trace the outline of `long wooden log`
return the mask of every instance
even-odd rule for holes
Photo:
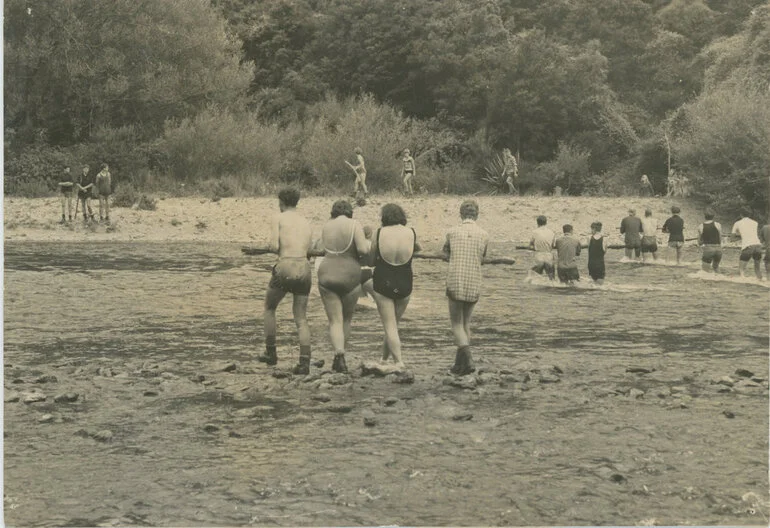
[[[511,265],[515,264],[516,260],[508,257],[485,257],[482,264],[499,265]],[[441,252],[417,252],[412,256],[417,259],[436,260],[447,260],[446,256]],[[240,249],[245,255],[263,255],[273,253],[269,248],[249,246],[245,246]],[[308,253],[309,257],[314,256],[316,257],[325,255],[325,251],[321,250],[311,249]]]

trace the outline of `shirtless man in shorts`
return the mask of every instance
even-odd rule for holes
[[[758,223],[754,220],[750,218],[751,212],[747,209],[741,210],[741,219],[734,223],[732,231],[733,238],[740,238],[741,242],[741,253],[739,259],[739,272],[741,277],[745,277],[749,261],[753,261],[754,269],[757,279],[761,280],[762,276],[760,266],[760,261],[762,257],[762,246],[758,234]]]
[[[554,280],[555,275],[553,253],[553,249],[556,236],[554,232],[546,226],[547,220],[546,216],[540,215],[536,219],[538,227],[534,230],[529,244],[531,249],[535,251],[534,256],[535,264],[531,269],[535,272],[541,275],[545,272],[550,280]]]
[[[287,293],[293,294],[293,317],[299,334],[300,350],[299,364],[294,369],[299,373],[308,372],[311,354],[310,333],[306,312],[312,277],[308,254],[311,244],[312,229],[308,221],[295,210],[300,197],[299,190],[289,188],[281,190],[278,194],[280,211],[273,223],[269,249],[279,255],[278,261],[274,267],[265,298],[263,315],[266,352],[257,359],[269,365],[277,364],[276,339],[276,308]]]

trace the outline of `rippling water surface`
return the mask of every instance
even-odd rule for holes
[[[494,372],[557,364],[563,372],[561,383],[490,384],[477,391],[464,391],[442,383],[454,356],[443,288],[444,262],[415,261],[415,291],[402,326],[404,358],[417,377],[414,386],[393,385],[388,379],[356,378],[353,383],[327,390],[334,400],[352,404],[352,413],[319,412],[309,384],[280,386],[254,358],[262,350],[261,309],[272,257],[245,257],[232,244],[53,244],[5,243],[4,341],[6,391],[40,389],[50,396],[43,404],[5,403],[5,522],[18,525],[144,524],[148,525],[563,524],[631,524],[654,517],[666,524],[765,524],[761,517],[747,513],[740,496],[759,489],[767,499],[767,387],[741,394],[716,391],[714,381],[744,367],[767,379],[768,289],[762,285],[698,280],[692,276],[699,268],[619,264],[619,251],[608,255],[608,286],[604,289],[569,289],[533,285],[525,281],[529,255],[519,252],[520,264],[485,268],[486,289],[474,315],[473,340],[480,367]],[[348,364],[376,358],[383,333],[375,309],[363,308],[356,314]],[[297,344],[289,302],[278,308],[280,368],[296,362]],[[315,288],[308,309],[315,357],[331,360],[324,312]],[[81,401],[66,408],[51,401],[55,392],[79,391]],[[100,444],[77,433],[83,430],[112,430],[113,441]],[[377,427],[363,427],[359,412],[366,408],[378,415]],[[642,377],[625,371],[636,364],[655,369]],[[727,272],[736,273],[737,251],[726,254]],[[56,374],[57,384],[34,384],[40,374]],[[639,400],[621,394],[631,386],[646,392]],[[229,361],[240,365],[237,374],[219,372]],[[212,383],[206,386],[188,380],[202,373]],[[391,394],[400,400],[390,407],[381,402]],[[98,367],[111,367],[114,377],[97,373]],[[214,434],[202,430],[210,422],[220,427]],[[45,413],[54,415],[53,423],[38,422]],[[495,254],[506,254],[513,248],[498,246]],[[470,412],[471,421],[452,418]]]

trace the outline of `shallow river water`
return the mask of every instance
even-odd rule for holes
[[[768,524],[768,288],[761,284],[697,279],[698,266],[668,267],[617,263],[619,252],[608,253],[608,285],[605,289],[559,288],[527,283],[528,254],[517,251],[520,264],[485,267],[486,289],[474,315],[473,342],[480,373],[461,383],[446,374],[454,356],[443,285],[444,262],[415,260],[415,290],[401,330],[405,360],[415,383],[394,383],[394,376],[362,377],[357,365],[377,358],[383,331],[375,309],[363,305],[356,315],[348,358],[351,377],[332,376],[317,367],[309,378],[281,377],[297,360],[297,342],[289,301],[279,308],[278,372],[255,361],[263,346],[260,311],[273,257],[245,257],[234,244],[54,244],[5,243],[4,337],[5,409],[4,432],[5,523],[18,526],[117,525],[369,525]],[[322,305],[314,286],[309,308],[314,360],[332,357]],[[726,251],[726,273],[736,274],[737,251]],[[46,394],[45,402],[23,403],[30,392]],[[74,402],[53,401],[66,392],[79,394]],[[509,255],[512,248],[500,245],[493,253]],[[687,250],[686,261],[697,261],[695,250]]]

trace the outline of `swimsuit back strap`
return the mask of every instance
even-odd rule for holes
[[[343,254],[348,251],[352,245],[354,239],[355,233],[355,222],[352,225],[351,233],[349,241],[347,245],[343,250],[337,251],[331,250],[324,246],[325,252],[334,255],[339,255]]]

